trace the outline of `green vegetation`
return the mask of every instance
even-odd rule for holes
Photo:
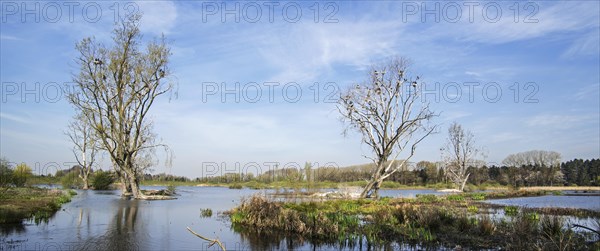
[[[518,207],[516,206],[506,206],[505,205],[504,210],[505,215],[510,216],[516,216],[518,212]]]
[[[600,185],[600,159],[584,160],[575,159],[550,168],[537,165],[509,166],[495,166],[469,167],[466,172],[471,174],[465,186],[465,191],[470,192],[501,188],[505,189],[509,187],[518,188],[522,187],[578,185],[595,186]],[[196,178],[194,184],[199,184],[228,187],[232,184],[255,189],[286,187],[287,188],[336,188],[344,186],[356,186],[365,187],[373,169],[374,164],[367,164],[344,167],[314,167],[307,163],[303,169],[285,168],[271,170],[255,175],[251,173],[228,173],[218,176]],[[416,188],[441,189],[454,188],[454,184],[448,181],[444,170],[439,163],[422,161],[415,164],[416,168],[399,170],[382,183],[381,188],[393,189]],[[176,180],[186,184],[194,183],[185,177],[171,176],[162,174],[153,176],[148,174],[143,184],[153,184],[149,179],[160,180]]]
[[[474,200],[478,201],[485,200],[486,198],[486,194],[484,193],[472,193],[471,195],[471,199]]]
[[[230,190],[231,189],[242,189],[243,187],[242,185],[238,183],[233,183],[235,184],[232,184],[228,186]]]
[[[12,183],[13,171],[10,167],[8,160],[1,158],[0,161],[0,187],[7,187],[11,185]]]
[[[61,179],[61,184],[63,188],[68,189],[78,189],[83,187],[83,181],[80,179],[77,171],[71,171],[64,175]]]
[[[286,168],[271,170],[256,176],[251,173],[246,174],[228,173],[221,176],[197,178],[193,180],[186,177],[161,173],[154,175],[148,174],[144,175],[140,185],[153,186],[166,186],[171,184],[177,186],[194,186],[199,185],[237,188],[264,189],[289,188],[297,189],[302,188],[315,189],[353,187],[362,187],[366,186],[372,166],[368,164],[340,168],[334,167],[322,167],[316,168],[307,163],[303,169]],[[540,185],[557,185],[562,187],[564,183],[554,183],[550,180],[546,182],[539,178],[528,181],[525,177],[531,177],[530,173],[547,170],[536,167],[528,167],[485,166],[478,168],[470,168],[468,171],[471,175],[465,189],[468,193],[486,190],[507,190],[507,188],[528,187]],[[453,188],[453,184],[445,179],[444,171],[433,162],[421,161],[416,164],[416,170],[401,170],[382,183],[381,188],[386,189],[444,189]],[[600,169],[600,160],[575,160],[562,163],[561,170],[553,170],[558,177],[565,177],[564,182],[571,185],[586,184],[593,186],[600,184],[600,176],[595,180],[590,180]],[[27,184],[61,184],[61,179],[75,168],[57,171],[54,176],[34,176],[29,178]],[[0,186],[4,183],[12,184],[12,169],[3,165],[0,169]],[[573,172],[574,170],[586,174],[581,176],[567,175],[564,172]],[[486,197],[477,197],[482,200],[491,199]],[[573,163],[582,165],[572,168]],[[564,173],[564,175],[559,175],[556,171]],[[575,179],[566,177],[576,177]],[[563,187],[567,189],[571,187]]]
[[[465,199],[463,195],[459,194],[452,194],[450,195],[446,196],[447,200],[452,201],[463,201]]]
[[[54,190],[31,187],[27,187],[25,188],[6,188],[0,195],[0,224],[7,223],[20,223],[24,220],[33,220],[36,224],[43,221],[47,221],[53,216],[56,211],[60,209],[61,205],[70,201],[72,196],[77,193],[73,191]]]
[[[166,187],[166,191],[167,193],[172,195],[176,193],[176,186],[174,184],[170,184]]]
[[[115,179],[111,173],[102,171],[103,170],[99,170],[95,172],[94,173],[91,180],[91,186],[92,186],[94,190],[109,190],[111,186]]]
[[[458,201],[453,196],[437,196],[427,195],[412,199],[398,199],[384,198],[380,200],[330,200],[315,202],[289,203],[270,201],[264,197],[256,195],[242,201],[240,205],[227,213],[235,231],[256,231],[278,243],[285,236],[294,236],[307,239],[316,244],[324,244],[355,245],[365,237],[368,245],[376,246],[399,242],[434,248],[442,246],[452,248],[458,246],[476,249],[545,250],[560,247],[573,250],[595,250],[600,247],[600,242],[590,245],[586,243],[587,233],[573,232],[559,217],[516,208],[515,216],[507,220],[493,221],[487,214],[479,215],[480,211],[479,206],[488,205],[472,200],[472,194]]]
[[[213,212],[212,209],[208,208],[204,209],[200,209],[200,217],[204,218],[208,218],[212,217]]]
[[[12,176],[13,184],[18,187],[24,187],[28,179],[32,176],[32,169],[27,165],[23,163],[17,165],[13,171]]]
[[[417,194],[416,197],[418,202],[425,203],[430,203],[439,201],[438,197],[436,195],[432,194]]]
[[[467,207],[467,211],[472,214],[475,214],[479,212],[479,208],[477,206],[473,205]]]

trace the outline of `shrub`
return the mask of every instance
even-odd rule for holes
[[[11,169],[9,164],[7,160],[3,159],[0,159],[0,187],[6,187],[11,185],[12,183],[13,174],[13,170]]]
[[[109,172],[106,172],[99,170],[94,173],[91,184],[95,191],[96,190],[108,190],[110,189],[110,185],[114,182],[114,178],[113,177]]]
[[[205,218],[210,218],[212,216],[213,212],[210,208],[205,208],[207,209],[200,209],[200,217]]]
[[[18,165],[17,165],[14,170],[12,176],[13,184],[18,187],[24,187],[26,183],[28,178],[32,176],[32,171],[30,167],[23,163]]]
[[[476,206],[474,205],[470,205],[472,206],[468,206],[467,211],[470,213],[475,214],[479,212],[479,208]]]
[[[505,215],[510,216],[516,216],[518,212],[518,207],[516,206],[505,206],[504,209]]]
[[[417,197],[417,201],[424,203],[438,202],[438,198],[436,195],[432,194],[417,194],[416,197]]]
[[[243,187],[241,184],[237,183],[229,185],[229,189],[242,189]]]
[[[490,215],[483,215],[480,219],[478,223],[479,233],[485,236],[490,236],[494,234],[497,228],[495,222],[488,216]]]
[[[83,184],[76,171],[73,171],[66,174],[66,175],[61,178],[61,183],[63,188],[66,189],[75,189],[80,188],[84,185]]]
[[[463,201],[464,199],[463,195],[457,194],[450,194],[452,195],[448,195],[447,198],[448,201]]]
[[[173,184],[169,184],[166,188],[166,192],[171,195],[174,195],[176,192],[176,186]]]
[[[484,194],[486,193],[473,193],[471,196],[472,200],[485,200],[486,195]]]

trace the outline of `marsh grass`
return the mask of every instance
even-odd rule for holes
[[[3,192],[0,198],[0,224],[15,223],[22,223],[23,220],[32,220],[37,224],[48,221],[60,208],[62,204],[70,202],[72,197],[77,193],[72,190],[54,190],[31,187],[26,187],[24,188],[10,188]]]
[[[200,217],[203,218],[208,218],[212,217],[213,213],[212,209],[208,208],[204,208],[206,209],[200,209]]]
[[[336,243],[343,246],[360,244],[364,237],[369,245],[385,245],[391,242],[404,243],[426,247],[454,247],[459,246],[477,249],[487,249],[504,248],[514,250],[534,250],[538,249],[559,250],[569,249],[584,250],[594,250],[598,243],[591,246],[585,243],[585,236],[578,232],[571,231],[566,222],[550,218],[535,211],[516,208],[516,214],[506,220],[495,221],[488,215],[479,215],[478,202],[473,201],[473,196],[466,194],[461,199],[457,197],[424,195],[413,199],[399,199],[385,198],[378,200],[356,199],[352,200],[346,199],[290,203],[271,201],[260,194],[244,199],[239,206],[226,213],[230,217],[234,230],[245,231],[251,230],[266,233],[276,232],[317,243]]]

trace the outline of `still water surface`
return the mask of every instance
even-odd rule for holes
[[[582,196],[576,195],[566,196],[562,196],[546,195],[548,196],[532,197],[526,197],[502,199],[489,200],[485,202],[487,202],[495,204],[504,205],[524,207],[534,208],[553,207],[568,208],[587,209],[596,211],[600,211],[600,196],[596,195],[586,195]]]
[[[28,222],[24,227],[3,229],[0,239],[0,249],[29,250],[219,250],[217,245],[208,248],[208,243],[187,232],[186,227],[190,227],[198,233],[210,238],[217,238],[223,242],[228,250],[273,250],[294,248],[300,250],[340,249],[340,247],[328,246],[316,247],[310,243],[299,240],[288,239],[274,240],[246,233],[238,233],[232,229],[228,219],[220,214],[238,205],[241,199],[256,193],[273,193],[273,190],[230,189],[219,187],[178,187],[177,191],[179,195],[176,200],[160,201],[147,201],[125,200],[120,197],[120,191],[86,191],[80,190],[70,203],[65,204],[49,222],[36,225]],[[520,198],[519,204],[534,206],[540,200],[547,202],[543,206],[566,204],[600,211],[600,197],[584,196],[545,196],[541,197]],[[394,197],[413,197],[417,194],[439,194],[432,190],[382,190],[379,195]],[[213,211],[212,217],[204,218],[200,217],[200,209],[209,208]],[[162,187],[147,187],[143,189],[162,189]],[[570,201],[577,197],[578,202]]]

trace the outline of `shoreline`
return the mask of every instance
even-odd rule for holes
[[[570,186],[564,187],[558,186],[536,186],[532,187],[522,187],[518,190],[532,191],[534,190],[555,191],[600,191],[600,187],[594,186]]]

